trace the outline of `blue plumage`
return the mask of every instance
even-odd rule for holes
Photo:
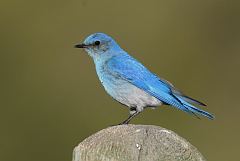
[[[130,117],[122,123],[127,123],[135,116],[143,110],[144,108],[149,106],[154,107],[158,106],[162,104],[167,104],[177,108],[191,114],[197,115],[196,114],[205,116],[210,119],[214,119],[213,115],[194,106],[191,104],[206,105],[202,103],[183,94],[179,91],[171,84],[167,81],[160,78],[151,72],[139,62],[124,51],[118,45],[112,38],[102,33],[96,33],[91,35],[85,40],[83,44],[76,45],[76,47],[84,48],[93,59],[96,66],[97,73],[106,91],[115,99],[121,103],[124,104],[130,108]]]

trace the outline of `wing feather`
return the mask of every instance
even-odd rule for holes
[[[190,114],[197,116],[196,114],[202,115],[208,117],[208,118],[213,120],[214,116],[207,112],[203,110],[199,109],[189,103],[195,103],[201,105],[206,105],[202,103],[183,94],[172,85],[172,84],[165,80],[158,77],[154,74],[152,73],[140,63],[129,55],[127,54],[122,54],[112,57],[106,64],[108,69],[110,73],[116,75],[120,78],[125,80],[139,88],[163,102],[163,103],[171,105]]]
[[[136,60],[130,56],[126,54],[122,54],[114,57],[110,59],[107,63],[108,69],[114,74],[118,74],[121,78],[126,80],[141,89],[160,100],[168,104],[170,104],[174,106],[180,106],[181,103],[172,96],[171,85],[162,80],[154,74],[152,73],[140,63]]]

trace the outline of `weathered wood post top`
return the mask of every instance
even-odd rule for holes
[[[183,138],[179,136],[174,132],[161,127],[150,125],[122,125],[110,127],[102,130],[98,132],[87,138],[83,141],[74,149],[73,156],[73,161],[205,161],[204,157],[201,154],[196,148]]]

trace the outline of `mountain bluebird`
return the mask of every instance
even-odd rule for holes
[[[95,64],[97,74],[104,88],[109,95],[116,100],[122,104],[127,106],[130,110],[130,116],[124,121],[119,124],[126,124],[130,122],[130,120],[141,112],[147,107],[155,108],[163,104],[172,106],[195,116],[202,115],[210,119],[214,119],[213,115],[194,106],[191,104],[206,106],[206,105],[196,100],[185,95],[174,87],[172,84],[151,72],[138,61],[132,57],[125,51],[109,36],[103,33],[94,33],[86,38],[83,43],[74,46],[77,48],[84,48],[87,53],[91,56]]]

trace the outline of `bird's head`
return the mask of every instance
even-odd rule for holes
[[[85,39],[83,43],[75,45],[76,48],[84,48],[90,56],[94,59],[103,57],[108,56],[112,56],[110,55],[116,53],[117,50],[121,50],[121,49],[115,41],[109,36],[103,33],[95,33],[93,34],[92,34]],[[114,52],[109,52],[112,51]]]

